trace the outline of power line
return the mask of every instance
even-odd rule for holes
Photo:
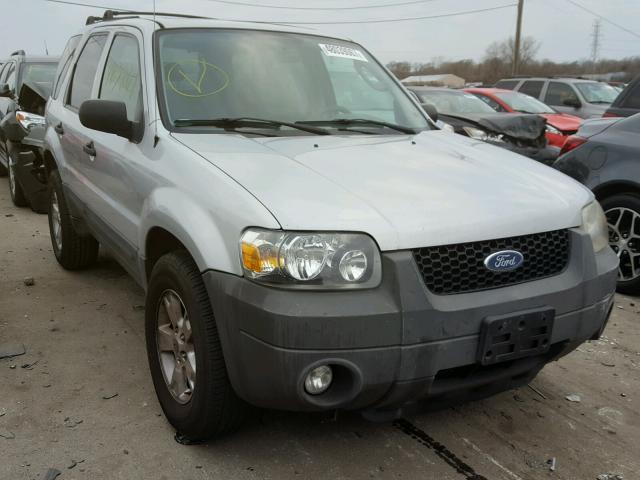
[[[213,2],[232,5],[263,8],[291,10],[336,11],[370,9],[394,7],[412,5],[424,3],[429,3],[438,0],[417,0],[394,3],[390,3],[374,5],[362,6],[338,7],[302,7],[290,6],[268,5],[237,1],[225,0],[207,0]]]
[[[591,10],[577,2],[573,0],[564,0],[575,6],[591,14],[612,25],[640,39],[640,34],[629,29],[615,22],[592,10]]]
[[[375,19],[355,21],[334,21],[312,22],[299,22],[293,21],[281,22],[295,25],[333,25],[356,24],[369,24],[388,23],[410,21],[429,19],[441,18],[459,16],[498,10],[513,7],[517,5],[516,3],[509,4],[498,6],[452,13],[424,16],[409,17],[389,19]],[[263,22],[254,22],[257,23],[275,23],[265,21]]]
[[[370,24],[389,23],[430,19],[442,18],[459,16],[492,11],[513,7],[517,5],[516,3],[509,4],[472,10],[442,14],[426,16],[409,17],[389,19],[377,19],[354,21],[335,21],[313,22],[277,21],[242,20],[226,18],[215,18],[215,20],[237,22],[242,22],[264,24],[310,25],[332,25],[355,24]],[[43,0],[47,2],[104,9],[112,9],[127,12],[132,10],[122,9],[118,8],[74,2],[67,0]]]
[[[93,8],[109,10],[114,10],[126,12],[132,10],[116,7],[106,6],[93,4],[89,4],[64,0],[43,0],[46,2],[62,4],[68,5],[88,7]]]

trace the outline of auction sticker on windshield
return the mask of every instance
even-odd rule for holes
[[[348,47],[338,45],[324,44],[319,44],[319,46],[322,50],[325,55],[327,56],[345,58],[367,62],[369,61],[360,50]]]

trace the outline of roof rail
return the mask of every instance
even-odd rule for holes
[[[21,49],[21,50],[14,51],[10,56],[14,56],[19,55],[25,56],[26,55],[25,51]]]
[[[135,18],[143,15],[147,16],[166,17],[191,18],[194,19],[212,19],[212,17],[198,16],[185,14],[166,12],[133,11],[127,10],[121,10],[117,11],[113,10],[106,10],[102,17],[90,16],[86,18],[86,25],[88,25],[103,21],[109,21],[117,19],[116,17],[123,16],[127,18]]]

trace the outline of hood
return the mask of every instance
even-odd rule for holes
[[[548,124],[563,132],[573,132],[577,131],[583,121],[583,119],[579,117],[567,114],[557,113],[552,113],[548,114],[539,114],[546,119]]]
[[[581,221],[581,208],[593,198],[591,192],[563,174],[538,163],[502,149],[443,131],[435,130],[412,136],[348,136],[253,138],[236,135],[172,133],[173,137],[231,176],[269,209],[284,229],[358,231],[370,233],[384,251],[493,239],[578,226]]]

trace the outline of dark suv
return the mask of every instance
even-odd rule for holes
[[[640,75],[635,80],[630,83],[619,95],[604,115],[606,117],[628,117],[640,112]]]
[[[11,198],[16,206],[31,205],[34,210],[46,212],[46,182],[40,152],[44,135],[44,112],[46,102],[50,95],[58,63],[58,57],[26,55],[22,49],[13,53],[0,68],[0,176],[9,173]]]

